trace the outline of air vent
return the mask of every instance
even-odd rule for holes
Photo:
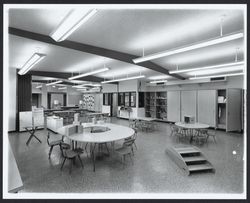
[[[166,83],[162,82],[160,83],[156,83],[156,85],[164,85]]]
[[[210,81],[225,81],[227,79],[224,77],[219,77],[215,78],[210,78]]]

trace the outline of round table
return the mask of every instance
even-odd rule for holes
[[[90,143],[94,145],[92,151],[91,149],[91,153],[93,160],[93,168],[95,172],[95,152],[94,154],[96,144],[106,143],[109,142],[113,143],[116,141],[124,139],[130,137],[135,133],[133,129],[128,127],[115,124],[107,123],[98,124],[90,123],[84,123],[82,124],[83,128],[83,133],[74,133],[70,135],[66,135],[66,129],[70,127],[73,127],[75,125],[68,125],[61,128],[57,130],[58,133],[64,135],[69,139],[72,141],[77,142],[81,142]],[[89,128],[93,128],[96,127],[108,128],[108,130],[103,132],[91,133],[91,131],[86,131],[85,129]]]
[[[176,122],[175,125],[182,128],[190,129],[191,131],[190,143],[192,142],[194,135],[193,130],[196,129],[204,129],[209,128],[209,125],[201,123],[188,123],[180,122]]]

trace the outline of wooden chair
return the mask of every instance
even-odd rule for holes
[[[203,129],[196,129],[194,134],[193,139],[196,143],[200,145],[204,144],[207,140],[207,130]]]
[[[207,130],[203,130],[205,131],[203,133],[207,135],[206,140],[207,143],[209,137],[213,137],[214,143],[216,143],[216,137],[215,139],[216,135],[216,128],[213,133],[212,133]]]
[[[131,128],[135,128],[136,126],[136,120],[129,118],[129,127]]]
[[[134,139],[134,141],[132,146],[132,148],[134,144],[135,147],[137,151],[137,146],[135,142],[135,141],[137,138],[137,136],[138,128],[133,128],[134,132],[135,132],[131,137],[123,139],[126,141],[133,139]],[[133,153],[133,150],[132,151]]]
[[[49,148],[50,146],[49,155],[49,159],[50,159],[52,151],[55,145],[56,146],[60,146],[61,144],[62,148],[67,149],[71,148],[70,147],[70,145],[66,143],[64,143],[64,136],[61,136],[63,137],[59,140],[50,141],[50,132],[48,132],[47,137],[47,141]]]
[[[71,161],[70,166],[69,173],[71,173],[73,163],[75,163],[75,160],[77,156],[79,160],[82,167],[83,169],[84,167],[82,161],[80,157],[80,155],[77,151],[69,149],[64,149],[60,143],[60,148],[62,152],[63,157],[64,159],[61,166],[61,171],[63,168],[65,162],[67,158],[68,159]]]
[[[171,132],[170,136],[174,136],[180,134],[180,128],[177,126],[171,123],[170,126]]]
[[[128,156],[129,156],[132,163],[133,163],[132,156],[131,156],[133,153],[133,144],[135,140],[136,139],[128,139],[130,140],[125,140],[122,147],[115,150],[115,152],[119,154],[122,158],[123,168],[125,165],[125,157]]]

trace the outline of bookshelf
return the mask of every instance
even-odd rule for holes
[[[167,92],[146,92],[145,95],[145,113],[146,117],[150,117],[155,118],[158,120],[167,120]]]

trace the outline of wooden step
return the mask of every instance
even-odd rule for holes
[[[199,171],[212,170],[213,168],[211,164],[207,163],[203,164],[199,164],[193,165],[188,165],[188,169],[190,172]]]
[[[181,154],[190,154],[195,153],[199,153],[201,152],[193,148],[188,148],[186,149],[180,149],[182,150],[177,149],[176,151],[180,153]]]
[[[206,161],[206,159],[202,156],[193,156],[189,157],[183,157],[183,158],[186,163],[193,162]]]

